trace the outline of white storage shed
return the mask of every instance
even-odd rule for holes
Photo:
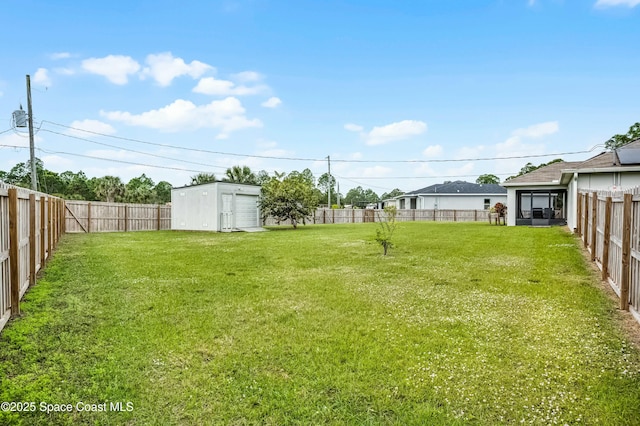
[[[225,182],[214,182],[205,184],[173,188],[171,194],[171,230],[200,230],[226,232],[260,227],[260,216],[258,206],[258,200],[261,190],[260,186]]]

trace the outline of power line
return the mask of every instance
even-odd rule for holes
[[[326,158],[310,158],[271,156],[252,154],[243,154],[184,147],[170,144],[163,144],[112,135],[105,134],[93,131],[76,128],[49,121],[42,121],[58,126],[101,136],[149,145],[182,150],[220,155],[234,156],[239,157],[269,159],[293,161],[320,162],[324,162]],[[334,162],[347,163],[434,163],[457,162],[486,161],[518,159],[552,157],[557,157],[567,155],[573,155],[589,153],[603,145],[596,145],[589,150],[564,152],[545,154],[536,154],[513,156],[489,157],[454,159],[437,159],[415,160],[357,160],[333,159]],[[63,133],[56,133],[65,136],[70,136]]]
[[[54,131],[47,129],[41,129],[43,131],[62,136],[84,141],[99,145],[131,152],[163,159],[165,159],[191,164],[217,168],[226,169],[226,167],[220,166],[211,165],[206,163],[195,162],[172,157],[162,156],[162,155],[145,152],[106,143],[94,141],[89,139],[67,134],[62,133]]]
[[[166,166],[155,165],[135,162],[123,160],[113,159],[95,156],[86,155],[82,154],[72,153],[61,151],[52,151],[37,147],[35,148],[39,151],[48,154],[54,154],[67,155],[79,157],[113,162],[125,164],[142,166],[163,169],[201,173],[210,173],[202,170],[189,169]],[[22,149],[26,149],[29,147],[25,147],[16,145],[0,144],[0,147],[6,147]]]

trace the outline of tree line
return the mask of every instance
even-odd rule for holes
[[[71,200],[141,203],[166,203],[170,201],[172,185],[166,181],[155,182],[144,173],[126,182],[117,176],[89,177],[82,171],[77,172],[67,171],[59,173],[46,169],[41,159],[36,158],[37,187],[38,191]],[[218,181],[232,182],[264,186],[274,179],[284,180],[286,176],[288,182],[301,181],[306,186],[311,198],[316,205],[328,204],[337,205],[340,198],[340,205],[352,205],[359,207],[404,194],[397,188],[380,196],[370,189],[365,189],[360,186],[350,189],[345,196],[337,193],[335,177],[324,172],[317,180],[309,168],[305,169],[301,172],[294,171],[286,175],[277,173],[271,174],[263,170],[256,173],[246,166],[234,166],[227,169],[225,173],[219,180],[214,173],[201,173],[191,176],[190,185],[195,185]],[[27,161],[17,164],[8,171],[0,171],[0,181],[13,185],[27,188],[31,188],[31,164]]]

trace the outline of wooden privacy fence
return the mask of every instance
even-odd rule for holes
[[[20,314],[20,301],[29,287],[35,284],[37,272],[43,268],[64,231],[63,209],[64,200],[41,193],[0,183],[0,331],[11,317]]]
[[[577,209],[577,215],[578,221],[576,231],[581,238],[585,247],[590,252],[591,260],[596,262],[602,273],[602,279],[607,280],[620,299],[620,309],[630,311],[636,319],[640,323],[640,187],[632,190],[621,192],[609,192],[601,191],[595,192],[579,191]]]
[[[114,232],[121,232],[151,230],[167,230],[171,228],[171,207],[166,205],[146,204],[132,204],[67,200],[65,210],[66,233]]]
[[[482,221],[489,221],[489,210],[434,210],[412,209],[397,210],[396,221],[434,221],[459,222]],[[313,219],[313,223],[318,224],[335,224],[358,223],[376,222],[380,221],[379,217],[383,214],[383,210],[377,209],[330,209],[322,208],[316,210]],[[276,220],[270,217],[263,224],[267,226],[277,224]],[[279,223],[282,225],[290,225],[289,221]]]

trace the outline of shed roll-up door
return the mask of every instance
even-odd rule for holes
[[[258,197],[245,195],[236,195],[236,204],[235,208],[236,224],[236,228],[249,228],[258,226],[258,210],[257,205]]]

